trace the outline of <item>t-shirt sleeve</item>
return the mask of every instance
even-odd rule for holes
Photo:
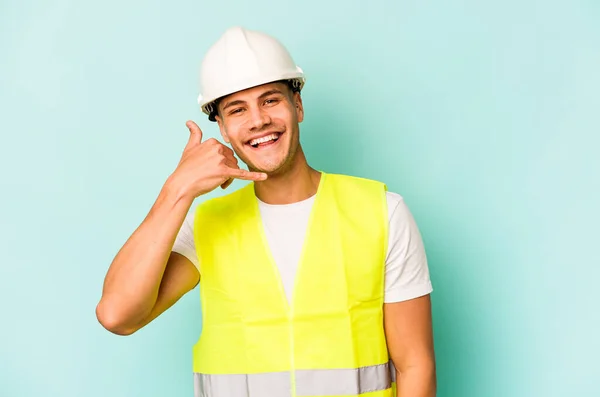
[[[172,251],[181,254],[191,261],[200,272],[200,267],[194,240],[193,229],[195,215],[195,211],[190,211],[187,215],[176,237]]]
[[[385,290],[384,303],[390,303],[404,301],[422,296],[431,293],[433,290],[429,272],[427,258],[420,232],[410,211],[403,198],[395,193],[388,192],[389,224],[389,237],[385,276]]]

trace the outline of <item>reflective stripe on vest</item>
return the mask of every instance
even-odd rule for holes
[[[276,397],[290,396],[291,384],[290,376],[288,372],[275,372],[273,373],[268,373],[244,375],[236,374],[204,374],[194,373],[194,397],[267,397],[271,396]]]
[[[294,395],[299,397],[304,396],[352,396],[370,392],[386,390],[392,387],[392,376],[389,363],[355,369],[295,370],[296,384],[296,393],[292,394],[290,372],[279,372],[243,375],[237,374],[194,374],[195,397],[219,397],[223,396],[248,397],[284,397]]]

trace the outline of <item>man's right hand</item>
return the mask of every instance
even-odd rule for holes
[[[99,321],[107,330],[120,335],[129,335],[143,327],[169,308],[196,285],[199,279],[199,274],[193,263],[182,255],[172,252],[173,243],[195,198],[220,186],[224,188],[235,178],[258,181],[266,179],[266,174],[250,172],[239,168],[232,150],[212,138],[202,142],[202,132],[194,122],[190,121],[186,124],[190,131],[189,139],[176,170],[171,174],[149,212],[141,224],[128,239],[112,261],[104,281],[102,296],[96,308],[96,315]]]
[[[189,140],[183,152],[180,162],[170,178],[181,194],[192,199],[209,192],[220,186],[226,188],[234,178],[255,181],[261,181],[267,178],[266,173],[251,172],[240,168],[232,150],[213,138],[202,142],[202,131],[194,121],[188,121],[186,125],[190,132]]]

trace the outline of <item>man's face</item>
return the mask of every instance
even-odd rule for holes
[[[232,148],[238,156],[248,167],[252,171],[258,171],[273,175],[285,170],[292,164],[299,145],[299,124],[303,119],[303,109],[300,94],[292,92],[286,84],[277,82],[263,85],[232,94],[222,99],[219,104],[219,114],[216,118],[224,140],[231,144]]]

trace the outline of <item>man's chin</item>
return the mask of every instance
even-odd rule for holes
[[[275,176],[281,173],[281,171],[282,171],[280,167],[274,167],[256,168],[252,167],[254,168],[249,168],[250,171],[264,173],[269,177]]]
[[[257,172],[262,172],[268,175],[275,175],[281,173],[282,170],[285,169],[286,163],[285,158],[278,161],[263,161],[253,162],[247,163],[249,170]]]
[[[254,164],[248,167],[248,169],[254,172],[258,172],[265,173],[269,177],[280,175],[281,173],[285,171],[285,163],[283,162],[280,164]]]

